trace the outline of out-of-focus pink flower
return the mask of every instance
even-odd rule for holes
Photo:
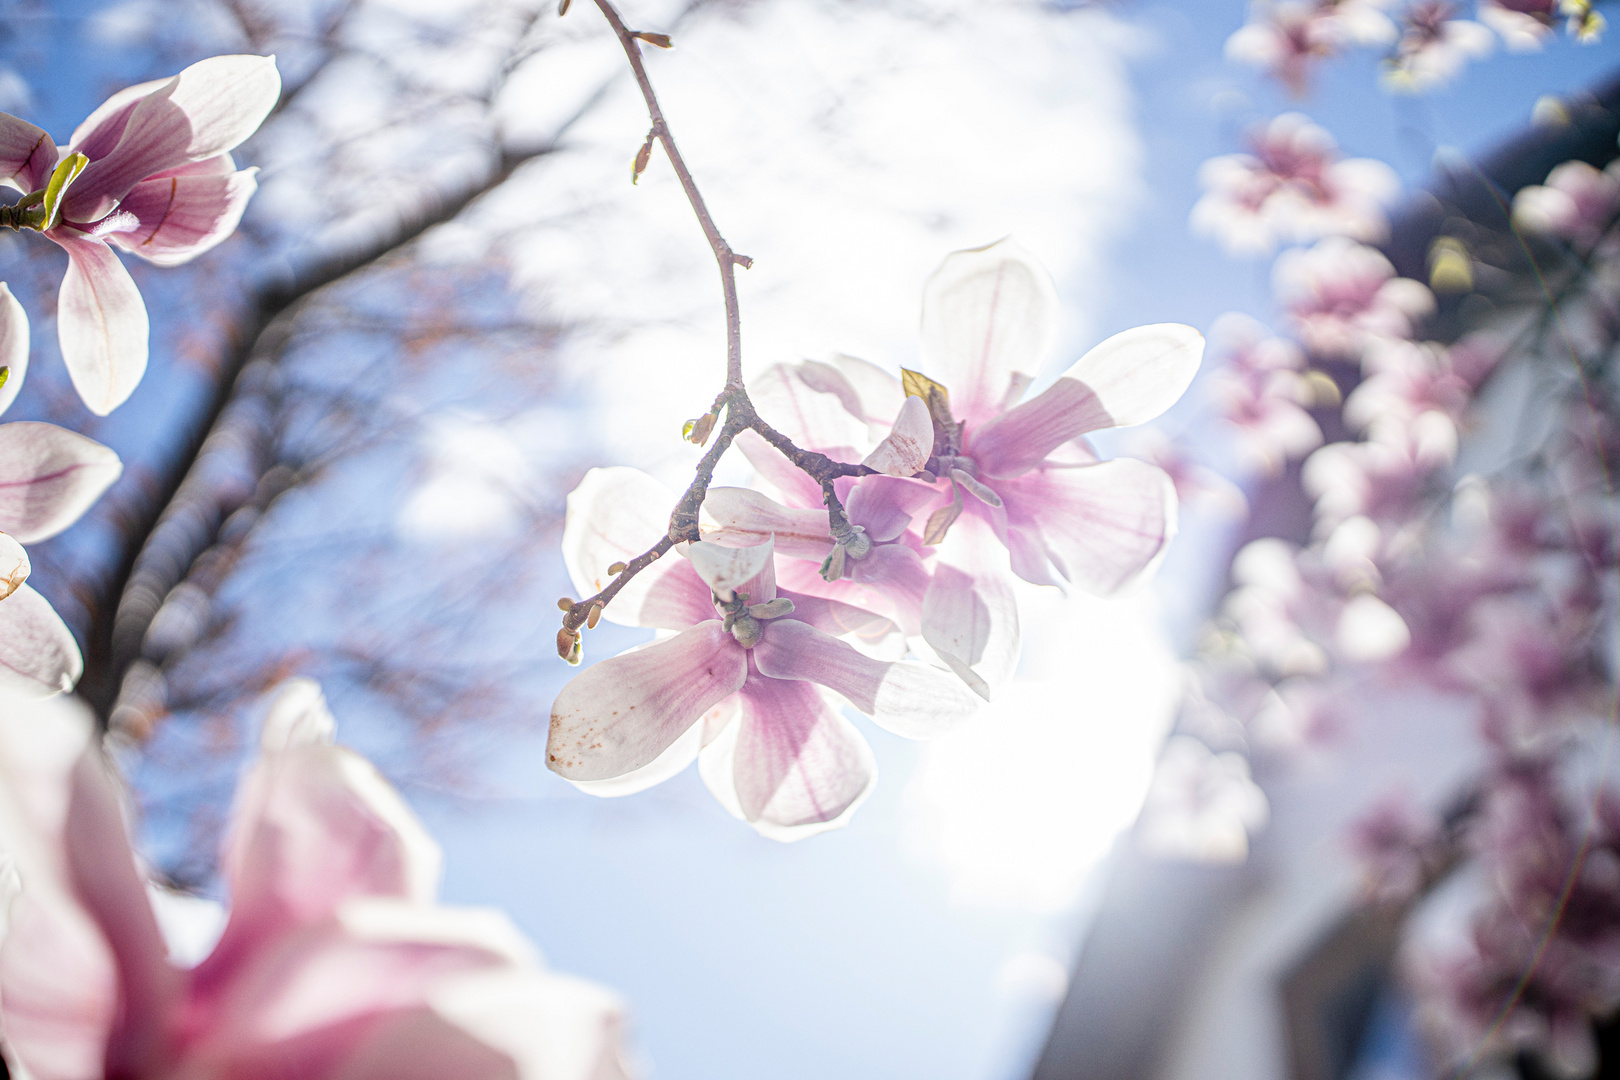
[[[1269,805],[1262,790],[1252,781],[1247,761],[1235,752],[1214,753],[1199,740],[1185,735],[1174,735],[1166,742],[1136,827],[1137,842],[1147,853],[1163,858],[1206,863],[1242,863],[1248,855],[1250,836],[1265,826],[1269,818]]]
[[[1391,262],[1377,250],[1344,237],[1329,237],[1306,249],[1288,251],[1279,256],[1273,271],[1274,295],[1307,348],[1321,356],[1356,359],[1370,340],[1411,337],[1417,321],[1435,311],[1434,296],[1423,283],[1397,276]]]
[[[1302,483],[1315,500],[1319,527],[1329,528],[1351,517],[1366,516],[1380,523],[1404,523],[1430,484],[1436,471],[1454,462],[1457,451],[1457,427],[1449,417],[1427,411],[1411,422],[1374,420],[1365,441],[1332,443],[1317,450],[1303,463]]]
[[[1300,457],[1322,444],[1321,429],[1304,407],[1312,400],[1312,390],[1302,375],[1306,358],[1294,342],[1272,335],[1260,322],[1237,312],[1221,316],[1211,329],[1211,338],[1224,361],[1210,377],[1209,391],[1223,418],[1237,430],[1240,451],[1249,464],[1270,473],[1278,470],[1289,460]]]
[[[1494,46],[1493,36],[1485,26],[1469,20],[1456,18],[1458,6],[1448,0],[1415,0],[1401,15],[1400,35],[1394,54],[1387,63],[1381,79],[1386,89],[1419,94],[1444,85],[1457,75],[1468,61],[1489,55]]]
[[[1366,430],[1376,423],[1393,426],[1428,425],[1438,430],[1443,421],[1457,427],[1472,395],[1472,386],[1451,367],[1448,349],[1434,342],[1386,341],[1373,345],[1364,357],[1363,366],[1371,373],[1345,400],[1344,419],[1356,430]],[[1454,432],[1450,439],[1455,442],[1459,436]]]
[[[1311,66],[1354,45],[1389,44],[1397,38],[1394,24],[1380,9],[1387,5],[1379,0],[1257,0],[1251,6],[1249,22],[1227,39],[1225,50],[1228,59],[1258,67],[1276,78],[1298,97],[1308,91]]]
[[[0,179],[25,193],[3,224],[38,230],[68,252],[69,266],[59,296],[58,330],[63,358],[76,389],[91,411],[104,416],[126,399],[144,374],[148,350],[148,318],[143,300],[109,243],[161,266],[176,266],[215,246],[233,232],[256,185],[254,169],[237,171],[229,152],[256,131],[279,97],[281,83],[272,57],[222,56],[197,62],[172,78],[138,85],[117,93],[85,119],[61,151],[43,130],[15,117],[0,113]]]
[[[1365,890],[1370,899],[1380,903],[1402,903],[1418,896],[1438,867],[1436,861],[1440,854],[1441,823],[1433,813],[1419,807],[1407,792],[1395,792],[1381,799],[1353,823],[1348,839],[1351,852],[1361,863]]]
[[[1126,446],[1128,454],[1159,468],[1170,478],[1180,506],[1198,508],[1219,518],[1241,520],[1248,512],[1248,502],[1241,489],[1214,469],[1197,461],[1187,446],[1154,428],[1148,427],[1134,431]]]
[[[875,781],[875,765],[865,740],[839,712],[837,700],[848,701],[886,729],[911,738],[929,738],[973,713],[976,699],[951,673],[918,662],[875,660],[836,637],[874,617],[837,601],[778,591],[771,543],[738,549],[705,541],[690,545],[641,588],[616,597],[604,614],[679,633],[589,667],[565,687],[553,707],[547,762],[552,770],[597,795],[629,794],[673,776],[702,751],[701,772],[720,802],[771,839],[793,840],[845,824]],[[614,517],[634,470],[594,470],[570,500],[570,534],[565,535],[565,555],[575,578],[593,579],[590,567],[644,542],[631,513]]]
[[[7,700],[0,717],[0,881],[10,918],[0,943],[0,1004],[11,1071],[42,1080],[202,1077],[380,1080],[423,1075],[495,1080],[540,1077],[604,1080],[626,1076],[619,1049],[620,1004],[593,985],[546,973],[522,935],[498,911],[438,906],[439,851],[398,795],[365,760],[331,743],[331,721],[315,685],[297,680],[283,687],[264,725],[261,757],[241,783],[223,855],[232,911],[209,956],[190,969],[171,961],[122,817],[124,795],[96,741],[91,717],[62,700],[31,707]]]
[[[1510,52],[1538,52],[1552,34],[1559,19],[1559,0],[1480,0],[1477,10],[1478,19],[1497,33]]]
[[[1574,160],[1557,165],[1549,174],[1545,185],[1528,185],[1515,195],[1512,214],[1514,224],[1524,230],[1561,237],[1584,249],[1592,247],[1601,238],[1620,210],[1620,169],[1599,170],[1584,161]]]
[[[0,423],[0,691],[46,697],[72,688],[82,672],[82,657],[72,634],[44,597],[26,583],[32,567],[23,546],[54,537],[74,523],[121,474],[122,465],[115,453],[103,445],[54,425],[36,422]],[[26,315],[5,286],[0,284],[0,366],[9,372],[6,385],[0,389],[0,412],[9,404],[28,364],[29,336]]]
[[[1251,153],[1227,155],[1208,160],[1200,170],[1200,182],[1206,191],[1192,210],[1190,222],[1195,231],[1214,237],[1233,255],[1267,255],[1281,243],[1302,243],[1337,235],[1375,243],[1387,237],[1388,226],[1385,208],[1399,192],[1399,179],[1388,165],[1373,159],[1342,159],[1330,134],[1298,112],[1281,115],[1250,135]]]

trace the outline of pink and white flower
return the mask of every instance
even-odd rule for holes
[[[58,330],[63,358],[76,389],[91,411],[104,416],[124,401],[139,383],[147,364],[149,324],[144,301],[110,244],[161,266],[176,266],[212,248],[233,232],[256,185],[256,169],[237,170],[229,152],[255,132],[279,98],[280,80],[272,57],[222,56],[197,62],[172,78],[133,86],[109,98],[75,130],[68,145],[60,150],[44,130],[15,117],[0,113],[0,180],[24,193],[23,199],[3,213],[0,224],[37,230],[66,250],[70,263],[59,294]]]
[[[122,809],[126,797],[98,743],[90,716],[63,700],[30,706],[8,699],[0,710],[0,887],[8,917],[0,929],[0,1003],[5,1059],[13,1074],[48,1080],[230,1076],[242,1080],[452,1076],[488,1080],[527,1077],[604,1080],[626,1076],[620,1049],[621,1005],[614,996],[586,982],[547,973],[522,935],[497,911],[438,905],[439,850],[398,795],[364,759],[331,743],[332,723],[314,684],[297,679],[283,687],[264,723],[261,756],[239,786],[223,858],[232,907],[216,945],[195,967],[172,961],[154,908],[166,896],[147,880],[131,847]]]
[[[1432,292],[1421,282],[1396,276],[1394,267],[1381,252],[1346,237],[1328,237],[1309,248],[1288,251],[1279,256],[1273,270],[1273,292],[1305,346],[1314,353],[1326,357],[1356,359],[1371,340],[1412,337],[1416,323],[1436,309]]]
[[[1332,136],[1299,112],[1281,115],[1250,135],[1251,153],[1227,155],[1208,160],[1200,170],[1199,181],[1206,190],[1193,209],[1189,223],[1195,231],[1216,238],[1231,255],[1267,255],[1281,243],[1302,243],[1337,234],[1372,243],[1384,239],[1388,230],[1385,208],[1399,193],[1399,179],[1388,165],[1373,159],[1341,159]]]
[[[1479,20],[1498,34],[1510,52],[1538,52],[1552,35],[1559,18],[1560,0],[1480,0],[1477,10]]]
[[[1382,82],[1386,89],[1403,92],[1420,93],[1443,86],[1454,78],[1468,61],[1488,56],[1495,46],[1491,31],[1479,23],[1454,17],[1459,8],[1449,0],[1417,0],[1402,13],[1400,37],[1383,73]]]
[[[75,638],[47,600],[26,583],[32,567],[23,546],[53,537],[72,525],[119,476],[123,467],[116,454],[105,446],[55,425],[36,422],[0,423],[0,688],[30,696],[48,696],[73,688],[84,666]],[[4,285],[0,283],[0,365],[20,381],[29,353],[29,329],[23,310]],[[10,378],[0,392],[0,412],[10,403],[14,391]]]
[[[975,712],[975,699],[950,673],[918,662],[875,660],[838,638],[841,605],[778,593],[772,543],[737,549],[701,540],[688,546],[635,604],[638,618],[679,633],[588,667],[563,688],[552,708],[547,767],[582,786],[616,780],[596,793],[621,794],[651,785],[682,769],[704,747],[703,777],[722,804],[770,838],[788,841],[845,824],[876,781],[875,761],[863,737],[840,713],[839,700],[849,702],[884,728],[909,738],[927,738],[946,730]],[[600,551],[601,546],[589,540],[577,550]]]
[[[1198,368],[1205,342],[1195,329],[1177,323],[1143,326],[1114,335],[1085,354],[1041,394],[1022,401],[1050,346],[1057,315],[1055,293],[1045,270],[1010,240],[987,247],[955,253],[930,278],[924,296],[922,353],[930,371],[929,406],[935,422],[935,443],[928,467],[943,498],[925,532],[938,536],[953,531],[957,519],[985,522],[1010,553],[1012,572],[1035,585],[1066,582],[1095,595],[1115,594],[1136,584],[1156,563],[1175,528],[1174,488],[1161,470],[1131,459],[1099,460],[1083,437],[1090,432],[1145,423],[1169,408],[1182,395]]]
[[[1221,316],[1211,329],[1211,338],[1226,358],[1210,377],[1209,391],[1223,418],[1238,432],[1240,452],[1249,464],[1273,473],[1290,460],[1300,457],[1322,444],[1322,431],[1305,407],[1314,396],[1302,373],[1307,361],[1296,343],[1273,335],[1256,320],[1236,312]]]
[[[1311,66],[1354,45],[1389,44],[1397,38],[1394,23],[1382,12],[1383,0],[1257,0],[1251,7],[1249,22],[1226,40],[1225,52],[1228,59],[1257,67],[1280,80],[1295,96],[1302,96],[1308,89]]]
[[[1549,173],[1545,185],[1531,185],[1521,189],[1514,197],[1512,214],[1514,225],[1528,231],[1560,237],[1588,250],[1601,239],[1620,211],[1620,169],[1600,170],[1583,161],[1573,160],[1558,165]]]

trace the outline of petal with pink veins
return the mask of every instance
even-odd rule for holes
[[[1007,238],[983,248],[957,252],[947,257],[927,282],[924,293],[921,344],[926,372],[947,386],[955,417],[976,425],[1010,405],[1010,399],[1039,368],[1055,337],[1058,303],[1050,275],[1019,245]]]
[[[989,545],[992,537],[975,535],[985,529],[974,519],[965,516],[952,528],[951,550],[935,568],[922,604],[922,635],[926,643],[977,696],[990,701],[993,690],[1012,675],[1020,655],[1021,641],[1016,600],[1002,572],[990,565],[977,549]]]
[[[870,447],[865,420],[852,414],[836,394],[812,389],[794,369],[778,363],[750,381],[749,396],[761,417],[801,448],[818,451],[842,461],[860,456],[859,450]]]
[[[747,675],[746,653],[717,620],[711,620],[659,643],[599,662],[583,671],[562,689],[552,709],[547,751],[548,767],[569,780],[599,780],[619,776],[652,762],[706,712],[741,687]]]
[[[705,539],[731,547],[751,547],[775,539],[777,553],[788,557],[821,560],[833,544],[825,509],[787,508],[760,492],[744,488],[716,487],[709,489],[702,507],[701,531]]]
[[[5,113],[0,113],[0,182],[7,183],[26,194],[44,189],[58,162],[58,151],[49,134],[37,126]]]
[[[771,445],[755,431],[748,429],[739,433],[733,444],[743,454],[758,476],[776,491],[781,500],[793,507],[813,508],[822,506],[823,493],[819,485],[790,462],[783,453]]]
[[[579,599],[595,594],[613,580],[607,569],[618,561],[628,563],[655,545],[667,533],[669,514],[679,496],[649,475],[631,467],[591,468],[568,498],[561,552]],[[698,585],[698,618],[676,625],[659,621],[646,622],[643,609],[657,593],[661,608],[690,606],[686,578],[666,582],[665,577],[684,569],[683,561],[666,557],[631,579],[602,612],[607,620],[630,626],[665,626],[681,629],[714,616],[706,586]]]
[[[1132,459],[1122,458],[1085,466],[1037,470],[997,482],[1005,504],[1009,548],[1013,550],[1015,573],[1035,583],[1044,585],[1047,559],[1063,578],[1092,595],[1110,595],[1126,591],[1150,575],[1176,530],[1176,500],[1173,483],[1160,468]]]
[[[760,672],[774,679],[814,682],[841,695],[883,727],[910,739],[932,738],[974,714],[979,706],[958,680],[945,671],[912,661],[884,662],[867,657],[848,644],[791,619],[771,624],[753,654]]]
[[[705,781],[722,805],[768,838],[789,843],[845,824],[876,783],[876,764],[867,742],[812,683],[752,676],[741,695],[741,714],[700,754],[700,770]]]
[[[91,411],[104,417],[129,397],[145,372],[148,356],[149,323],[145,305],[130,275],[107,244],[60,226],[45,234],[68,252],[70,262],[59,293],[58,332],[63,359],[76,390]]]
[[[74,523],[121,474],[122,465],[114,451],[83,436],[49,423],[22,421],[0,425],[0,531],[11,534],[19,543],[33,543],[56,535]]]
[[[923,482],[887,477],[864,477],[857,482],[845,503],[846,511],[851,522],[862,527],[873,541],[880,543],[899,538],[917,514],[937,498],[938,492],[934,486]]]
[[[27,371],[30,347],[30,329],[26,313],[5,284],[0,282],[0,366],[6,369],[4,385],[0,385],[0,415],[5,412],[20,391]]]
[[[911,477],[924,468],[932,452],[933,440],[933,423],[926,404],[917,396],[907,396],[891,431],[874,450],[863,459],[862,464],[881,473],[896,477]]]
[[[1205,345],[1202,335],[1189,326],[1167,323],[1139,326],[1114,335],[1084,354],[1063,376],[1078,382],[1095,394],[1097,406],[1111,422],[1107,426],[1132,426],[1154,419],[1179,400],[1198,371]]]
[[[777,590],[776,596],[789,598],[796,604],[791,619],[804,623],[825,634],[836,637],[853,636],[863,639],[881,639],[893,632],[893,625],[886,616],[839,598],[841,590],[831,587],[809,595],[785,590]],[[821,580],[818,573],[815,580]]]
[[[751,603],[767,602],[775,597],[774,577],[770,574],[775,543],[768,538],[764,543],[734,548],[706,541],[690,543],[682,552],[699,576],[722,601],[730,601],[738,590],[746,592]]]
[[[118,212],[134,215],[135,227],[106,236],[109,242],[156,265],[168,267],[182,264],[216,246],[234,232],[257,185],[255,168],[229,173],[187,173],[144,181],[136,185],[119,204]]]
[[[198,62],[137,100],[125,119],[115,147],[90,163],[64,196],[63,213],[68,222],[94,222],[108,213],[141,181],[162,172],[228,152],[255,132],[279,99],[281,83],[273,58],[242,55],[212,57]],[[111,110],[107,118],[115,123],[121,110]]]
[[[834,394],[849,413],[867,422],[870,437],[878,438],[889,429],[906,396],[899,380],[892,374],[869,362],[843,354],[837,354],[825,361],[803,361],[795,369],[802,381],[813,390]]]
[[[0,605],[0,687],[30,697],[45,697],[71,690],[83,672],[83,662],[75,638],[45,598],[27,584],[20,584]]]

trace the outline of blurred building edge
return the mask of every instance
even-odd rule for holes
[[[1264,1080],[1336,1080],[1377,1073],[1356,1068],[1389,1007],[1392,964],[1406,907],[1362,903],[1353,891],[1320,879],[1324,848],[1335,847],[1338,814],[1328,812],[1307,823],[1283,821],[1288,808],[1279,802],[1273,827],[1258,838],[1252,857],[1240,866],[1204,866],[1161,861],[1145,855],[1128,835],[1110,861],[1101,903],[1088,928],[1070,985],[1033,1073],[1033,1080]],[[1430,246],[1458,213],[1485,226],[1503,227],[1515,191],[1543,181],[1556,164],[1578,158],[1601,168],[1616,157],[1620,126],[1619,71],[1585,94],[1565,101],[1557,123],[1537,123],[1475,163],[1436,154],[1436,179],[1398,214],[1386,251],[1400,274],[1427,281]],[[1252,493],[1253,516],[1231,549],[1263,535],[1305,541],[1312,514],[1295,466]],[[1614,1022],[1601,1034],[1604,1076],[1616,1067]],[[1332,791],[1313,796],[1319,804],[1333,801]]]

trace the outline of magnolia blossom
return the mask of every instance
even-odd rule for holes
[[[1452,442],[1459,437],[1455,430],[1472,396],[1473,386],[1451,363],[1449,349],[1432,342],[1391,341],[1372,346],[1362,364],[1371,373],[1346,399],[1343,412],[1346,422],[1355,430],[1366,430],[1376,422],[1391,426],[1424,424],[1436,430],[1445,422],[1453,426]]]
[[[793,840],[845,824],[876,781],[875,761],[859,732],[839,712],[846,701],[889,730],[910,738],[930,738],[974,713],[976,699],[951,673],[918,662],[875,660],[837,636],[888,622],[846,604],[777,589],[772,542],[740,549],[700,540],[639,576],[605,608],[606,618],[678,633],[589,667],[562,689],[553,707],[547,755],[549,768],[594,794],[617,795],[640,791],[673,775],[699,756],[703,779],[724,806],[772,839]],[[607,566],[655,540],[660,526],[642,509],[662,486],[632,469],[596,469],[570,497],[564,556],[581,592],[595,585]]]
[[[50,424],[35,422],[0,423],[0,689],[31,696],[49,696],[72,688],[82,672],[82,659],[73,635],[44,597],[26,583],[32,567],[23,546],[50,538],[73,524],[120,475],[122,466],[115,452],[85,437]],[[4,285],[0,283],[0,368],[21,378],[29,353],[29,329],[23,310]],[[9,404],[14,392],[9,376],[6,386],[0,389],[0,411]]]
[[[62,354],[75,388],[91,411],[104,416],[127,398],[144,374],[148,352],[148,316],[139,292],[109,244],[161,266],[176,266],[210,249],[233,232],[256,185],[254,169],[237,171],[229,152],[254,133],[279,98],[280,80],[272,57],[220,56],[196,63],[172,78],[129,87],[104,102],[74,132],[67,146],[59,149],[44,130],[15,117],[0,113],[0,180],[25,193],[19,202],[0,213],[0,224],[37,230],[66,250],[70,263],[59,294],[58,329]]]
[[[1498,34],[1511,52],[1538,52],[1553,33],[1559,18],[1560,0],[1480,0],[1476,11],[1479,20]]]
[[[1451,417],[1429,410],[1408,421],[1397,418],[1376,418],[1369,426],[1365,441],[1331,443],[1316,450],[1304,463],[1301,480],[1307,492],[1315,498],[1318,526],[1330,528],[1354,516],[1365,516],[1378,522],[1403,523],[1429,488],[1435,473],[1455,461],[1458,445],[1458,429]]]
[[[1344,237],[1326,237],[1311,248],[1288,251],[1279,256],[1273,270],[1274,293],[1306,347],[1320,356],[1355,359],[1371,340],[1410,337],[1417,321],[1435,311],[1434,294],[1421,282],[1396,276],[1394,267],[1380,251]]]
[[[1590,249],[1604,235],[1620,208],[1620,168],[1614,165],[1600,171],[1584,161],[1574,160],[1557,165],[1549,174],[1545,184],[1523,187],[1514,197],[1512,213],[1514,224],[1524,230],[1556,236],[1572,242],[1583,249]]]
[[[1251,7],[1249,22],[1226,40],[1225,52],[1228,59],[1258,67],[1280,80],[1298,97],[1308,90],[1311,65],[1355,45],[1389,44],[1396,39],[1396,27],[1381,9],[1387,5],[1381,0],[1257,0]]]
[[[1300,113],[1281,115],[1249,136],[1252,153],[1228,155],[1208,160],[1200,170],[1200,182],[1206,190],[1192,211],[1190,222],[1195,231],[1214,237],[1233,255],[1265,255],[1281,243],[1307,242],[1337,234],[1375,243],[1387,234],[1386,207],[1399,192],[1399,179],[1389,166],[1373,159],[1340,159],[1333,137]]]
[[[1238,433],[1240,453],[1252,464],[1270,473],[1280,468],[1288,460],[1300,457],[1322,444],[1321,429],[1304,407],[1313,400],[1311,388],[1301,373],[1306,366],[1304,355],[1295,343],[1270,334],[1258,321],[1236,312],[1220,316],[1211,330],[1211,337],[1225,355],[1225,363],[1210,377],[1210,394],[1224,418]]]
[[[523,936],[497,911],[437,905],[440,852],[402,800],[365,760],[331,743],[332,721],[314,684],[299,680],[284,686],[264,722],[261,757],[241,782],[223,854],[232,910],[212,951],[192,968],[170,959],[154,903],[168,910],[167,896],[145,881],[125,828],[122,792],[85,711],[60,701],[32,707],[7,699],[0,707],[0,887],[8,916],[0,935],[0,1003],[5,1059],[13,1074],[49,1080],[233,1077],[239,1080],[439,1077],[605,1080],[626,1075],[619,1050],[620,1004],[600,987],[545,972]]]
[[[1455,18],[1459,7],[1448,0],[1416,0],[1402,13],[1400,37],[1381,79],[1387,89],[1406,92],[1421,93],[1444,85],[1457,75],[1468,61],[1489,55],[1494,46],[1493,36],[1485,26],[1470,20]]]
[[[1136,827],[1137,840],[1145,851],[1160,857],[1207,863],[1240,863],[1247,858],[1250,836],[1265,826],[1269,818],[1269,804],[1262,790],[1252,781],[1247,761],[1235,752],[1214,753],[1200,741],[1187,735],[1174,735],[1166,742]]]

